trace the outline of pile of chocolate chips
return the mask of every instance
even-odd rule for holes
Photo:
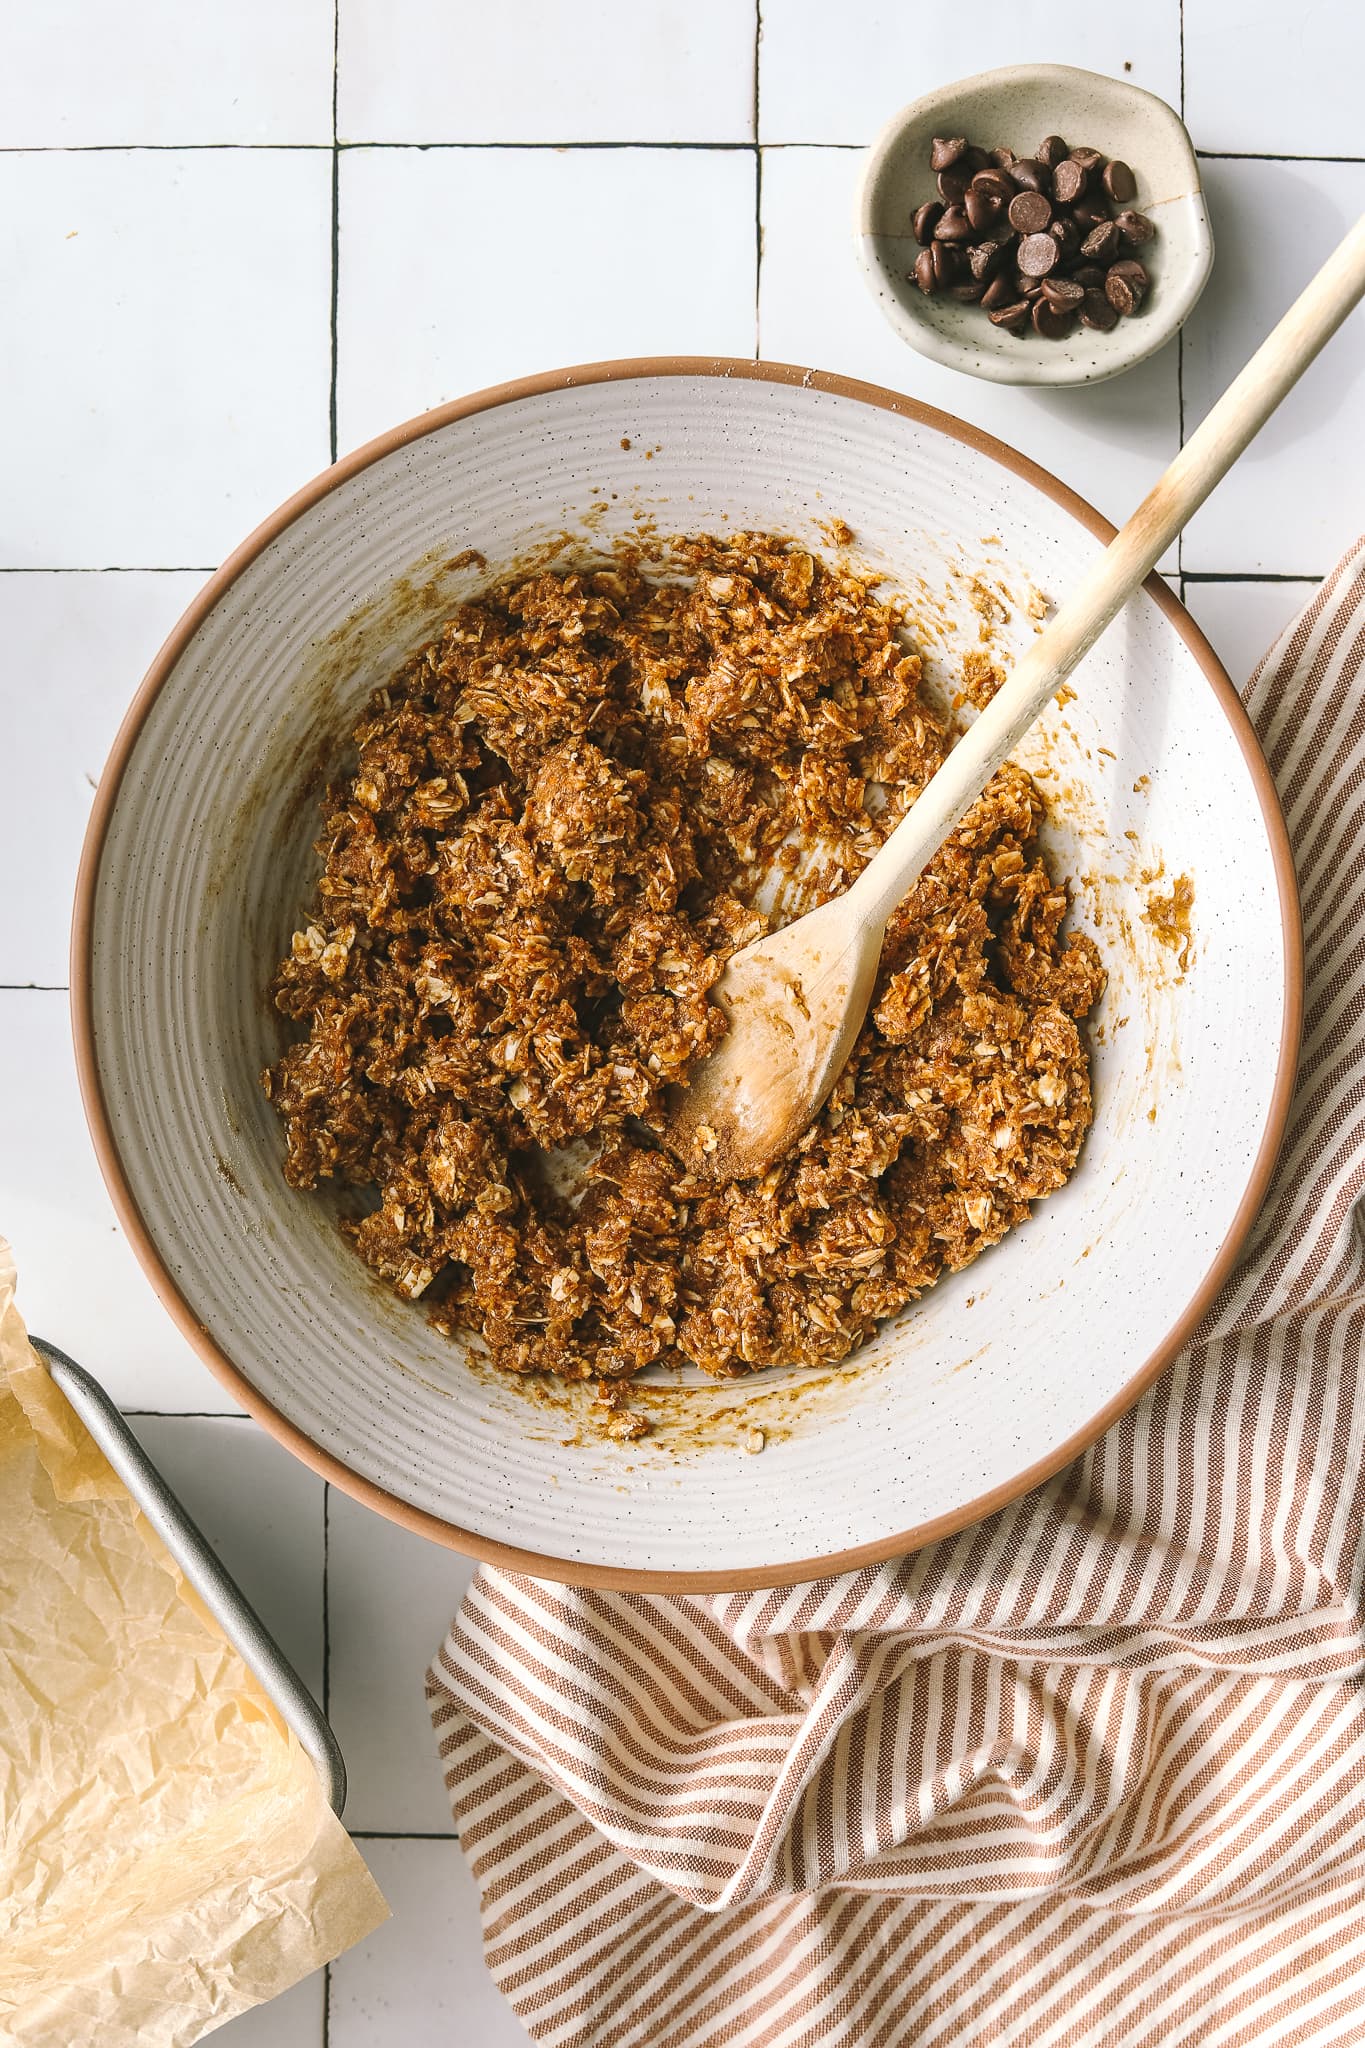
[[[921,205],[913,216],[913,233],[922,250],[912,273],[921,291],[981,305],[996,326],[1018,333],[1028,324],[1042,337],[1060,341],[1071,332],[1078,315],[1084,326],[1103,332],[1140,308],[1149,286],[1148,270],[1133,253],[1155,236],[1153,222],[1130,206],[1138,188],[1130,166],[1089,147],[1070,148],[1059,135],[1048,135],[1031,158],[1018,158],[1007,147],[986,151],[962,137],[934,137],[930,160],[941,198]]]

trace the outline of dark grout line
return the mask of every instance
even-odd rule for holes
[[[754,57],[752,113],[754,146],[759,149],[762,145],[760,110],[761,70],[761,47],[763,31],[762,0],[754,0]]]
[[[339,163],[338,128],[339,18],[340,0],[334,0],[333,80],[332,85],[332,131],[330,331],[329,445],[331,462],[335,464],[338,453],[337,409],[338,360],[339,241]]]
[[[349,1833],[353,1841],[402,1841],[409,1840],[458,1842],[458,1836],[453,1830],[448,1832],[392,1831],[371,1831],[351,1829]]]
[[[1177,331],[1177,378],[1178,446],[1183,448],[1186,439],[1184,385],[1183,378],[1185,345],[1184,322]],[[1179,1],[1179,109],[1182,123],[1186,113],[1186,57],[1184,0]],[[1184,601],[1183,566],[1184,531],[1183,526],[1176,540],[1176,573],[1181,576],[1181,600]]]
[[[263,143],[196,142],[156,144],[117,143],[94,145],[0,145],[0,154],[23,155],[120,153],[126,154],[206,152],[211,151],[320,153],[330,148],[330,143]]]
[[[323,1507],[322,1632],[323,1636],[323,1680],[321,1705],[325,1719],[329,1715],[331,1686],[330,1679],[330,1587],[329,1583],[330,1513],[331,1483],[324,1480]]]
[[[251,143],[209,142],[153,144],[51,145],[17,146],[0,144],[0,154],[22,155],[121,153],[253,152],[309,152],[321,154],[335,149],[348,150],[527,150],[559,152],[577,150],[604,151],[634,150],[739,152],[754,147],[753,141],[626,139],[607,141],[572,140],[436,141],[413,141],[346,139],[307,143]],[[807,146],[862,147],[858,145],[812,145]]]
[[[1184,382],[1185,333],[1183,322],[1177,334],[1177,397],[1178,419],[1178,446],[1183,449],[1186,439],[1186,424]],[[1183,526],[1177,538],[1177,570],[1183,572],[1184,531]]]
[[[186,1411],[182,1410],[164,1411],[121,1408],[120,1412],[127,1418],[168,1419],[173,1420],[196,1419],[211,1419],[217,1421],[251,1421],[250,1417],[239,1411]]]
[[[0,565],[0,574],[83,575],[127,574],[191,574],[212,575],[218,565],[161,565],[153,566],[131,565],[54,566],[42,565]]]
[[[255,143],[209,142],[154,144],[45,145],[29,146],[0,145],[0,155],[27,155],[120,153],[125,154],[206,152],[317,153],[358,150],[473,151],[611,151],[634,150],[736,153],[756,146],[753,141],[626,139],[607,141],[568,140],[440,141],[422,142],[339,138],[333,142],[307,143]],[[1197,150],[1199,160],[1331,164],[1365,164],[1365,155],[1342,153]],[[763,143],[764,148],[858,151],[870,146],[863,142],[792,141],[769,140]]]
[[[761,311],[761,277],[763,257],[762,187],[763,171],[760,106],[761,48],[763,28],[762,0],[754,0],[754,55],[752,119],[755,160],[755,280],[754,303],[755,325],[755,360],[762,360]]]
[[[1303,153],[1283,153],[1248,151],[1214,151],[1197,149],[1195,153],[1199,160],[1298,163],[1330,163],[1353,164],[1365,163],[1365,156]]]
[[[1290,584],[1301,583],[1316,586],[1323,581],[1323,576],[1305,572],[1204,572],[1191,571],[1182,573],[1183,582],[1193,584]]]
[[[1184,356],[1185,348],[1183,323],[1177,334],[1177,398],[1178,420],[1178,447],[1183,448],[1185,444]],[[1183,570],[1184,531],[1183,526],[1177,538],[1177,570]]]
[[[322,1624],[323,1652],[322,1696],[321,1704],[324,1720],[329,1719],[330,1701],[330,1611],[329,1588],[330,1482],[324,1481],[323,1496]],[[332,1976],[330,1963],[324,1966],[323,2005],[323,2048],[327,2048],[330,2039],[331,1997]]]
[[[711,152],[740,153],[756,147],[754,140],[708,141],[629,139],[606,141],[561,140],[557,141],[442,141],[426,142],[368,141],[361,139],[339,140],[337,147],[343,151],[384,149],[441,152],[508,151],[512,150],[561,153],[579,151],[605,152],[634,150],[703,153]]]

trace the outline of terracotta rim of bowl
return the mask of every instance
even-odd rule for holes
[[[91,970],[94,906],[104,842],[123,777],[149,708],[195,633],[242,571],[299,517],[339,485],[400,448],[455,421],[519,399],[586,385],[653,377],[706,376],[811,388],[899,414],[976,450],[1037,487],[1102,542],[1116,529],[1065,484],[1009,446],[953,416],[882,387],[800,366],[746,359],[664,357],[616,360],[575,366],[489,387],[403,423],[361,447],[318,476],[277,509],[235,550],[192,602],[155,657],[120,727],[96,793],[82,851],[74,902],[71,955],[71,998],[78,1080],[97,1158],[121,1225],[164,1306],[199,1357],[250,1415],[322,1478],[404,1527],[489,1564],[557,1581],[610,1589],[662,1592],[730,1591],[799,1583],[871,1565],[939,1540],[997,1511],[1044,1482],[1086,1449],[1139,1399],[1191,1338],[1231,1271],[1267,1191],[1288,1116],[1303,1014],[1302,934],[1294,863],[1273,780],[1241,701],[1208,640],[1155,571],[1144,587],[1195,656],[1239,742],[1259,798],[1274,862],[1285,950],[1284,1019],[1275,1083],[1265,1129],[1232,1225],[1194,1295],[1158,1347],[1120,1391],[1079,1430],[1011,1479],[948,1514],[865,1545],[780,1565],[727,1571],[642,1571],[623,1566],[589,1565],[504,1544],[416,1508],[361,1476],[313,1442],[254,1388],[201,1325],[164,1263],[141,1215],[112,1134],[97,1068]]]

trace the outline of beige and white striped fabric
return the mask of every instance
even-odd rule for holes
[[[1358,543],[1261,666],[1246,695],[1284,799],[1304,896],[1308,971],[1306,1030],[1296,1100],[1280,1167],[1246,1258],[1195,1344],[1131,1414],[1058,1479],[985,1523],[896,1564],[782,1591],[671,1599],[580,1591],[482,1569],[433,1668],[428,1688],[460,1834],[481,1892],[487,1958],[494,1977],[538,2042],[581,2048],[898,2048],[898,2044],[1049,2044],[1049,2048],[1205,2048],[1365,2040],[1365,1706],[1362,1608],[1365,1262],[1357,1210],[1365,1182],[1365,541]]]

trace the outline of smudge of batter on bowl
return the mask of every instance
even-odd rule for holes
[[[623,1394],[630,1411],[648,1424],[644,1434],[629,1439],[638,1468],[655,1474],[706,1456],[743,1450],[746,1433],[758,1427],[771,1447],[819,1429],[861,1407],[885,1372],[902,1369],[927,1343],[908,1316],[885,1327],[871,1343],[839,1367],[821,1371],[808,1368],[774,1369],[760,1379],[719,1384],[692,1370],[652,1368],[631,1382]],[[496,1368],[476,1339],[452,1367],[477,1381],[494,1412],[514,1412],[518,1430],[532,1441],[546,1442],[611,1460],[593,1468],[605,1474],[619,1472],[619,1449],[606,1426],[618,1409],[601,1399],[594,1385],[542,1376],[511,1378]],[[403,1375],[447,1399],[455,1398],[455,1386],[390,1353],[387,1361]],[[385,1314],[397,1305],[385,1290],[381,1305]]]
[[[980,637],[987,641],[993,640],[995,626],[1009,624],[1011,617],[1011,611],[1002,585],[989,583],[981,573],[975,573],[969,577],[967,586],[969,603],[980,619]]]
[[[993,660],[987,649],[976,647],[965,651],[962,663],[962,689],[955,700],[956,709],[968,704],[978,710],[984,709],[994,697],[1006,679],[1005,667]]]
[[[1182,874],[1176,878],[1168,896],[1154,890],[1149,894],[1142,921],[1152,929],[1158,943],[1176,956],[1181,978],[1188,972],[1193,958],[1193,933],[1191,919],[1195,895],[1194,884],[1189,875]]]

